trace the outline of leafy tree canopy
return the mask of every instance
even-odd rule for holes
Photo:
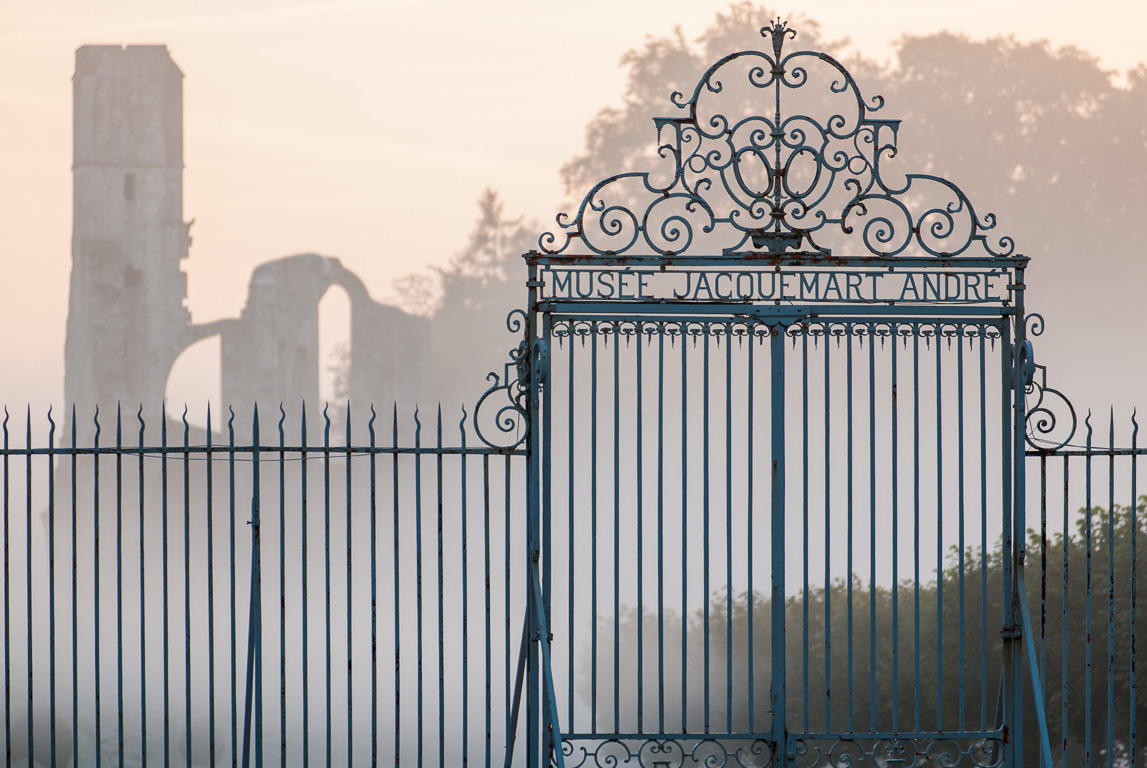
[[[1014,236],[1020,251],[1036,260],[1026,278],[1042,308],[1054,307],[1056,335],[1063,348],[1075,350],[1079,370],[1096,369],[1110,354],[1110,348],[1091,340],[1094,309],[1102,307],[1108,321],[1131,326],[1139,324],[1137,286],[1147,274],[1137,254],[1147,229],[1147,66],[1122,75],[1102,69],[1094,57],[1076,48],[999,37],[978,41],[945,32],[902,38],[888,63],[879,63],[850,52],[846,40],[825,40],[816,21],[799,15],[788,20],[799,35],[789,49],[824,50],[842,60],[867,96],[882,94],[887,100],[881,116],[903,119],[898,154],[888,172],[928,172],[950,178],[967,192],[981,213],[999,212],[999,233]],[[604,107],[586,128],[586,149],[561,168],[561,178],[575,201],[598,180],[617,173],[656,168],[654,117],[676,112],[668,97],[672,91],[690,93],[706,67],[728,52],[765,47],[759,30],[777,15],[766,7],[742,1],[717,14],[711,26],[692,40],[679,28],[669,37],[650,37],[620,60],[628,75],[620,106]],[[479,218],[466,246],[428,282],[416,279],[397,286],[411,305],[433,316],[435,324],[458,322],[460,311],[498,315],[476,324],[474,333],[494,332],[499,340],[481,343],[498,354],[479,368],[500,365],[505,339],[501,324],[506,310],[522,304],[520,253],[535,247],[539,226],[506,216],[495,192],[487,191],[479,201]]]

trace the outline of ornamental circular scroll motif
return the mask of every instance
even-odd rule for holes
[[[654,171],[617,173],[593,185],[573,215],[559,214],[558,231],[541,236],[540,249],[547,254],[621,256],[746,255],[1000,257],[1014,255],[1012,238],[988,235],[997,223],[993,214],[979,215],[964,192],[949,180],[929,174],[888,172],[886,165],[896,156],[899,121],[874,116],[885,106],[881,96],[865,99],[852,75],[834,57],[822,52],[784,50],[796,32],[779,20],[760,30],[771,42],[771,51],[744,51],[723,57],[705,72],[689,97],[677,91],[670,97],[681,115],[654,119],[662,167]]]

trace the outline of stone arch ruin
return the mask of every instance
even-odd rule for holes
[[[239,317],[196,325],[186,307],[187,283],[181,264],[188,256],[191,222],[184,221],[182,201],[183,138],[182,75],[165,46],[84,46],[77,50],[74,83],[74,171],[73,256],[66,349],[65,399],[82,413],[124,402],[155,408],[163,401],[169,374],[180,354],[200,340],[220,336],[221,401],[242,413],[258,401],[296,407],[303,401],[318,403],[319,387],[318,304],[330,286],[341,286],[350,298],[352,346],[348,386],[351,400],[382,402],[411,399],[422,387],[427,320],[373,300],[362,281],[336,258],[307,253],[274,260],[258,266],[251,277],[246,305]]]

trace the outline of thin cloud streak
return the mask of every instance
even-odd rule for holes
[[[41,30],[0,36],[0,44],[6,47],[51,42],[63,42],[86,39],[110,38],[139,33],[151,34],[169,30],[186,31],[211,29],[245,35],[249,34],[249,25],[253,24],[339,18],[356,15],[369,16],[392,13],[401,8],[427,5],[406,0],[339,0],[329,3],[305,3],[260,11],[240,11],[219,14],[180,16],[105,24],[61,26],[57,18],[45,16]]]

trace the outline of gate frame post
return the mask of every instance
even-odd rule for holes
[[[248,630],[248,645],[242,743],[242,765],[247,768],[253,760],[255,765],[261,767],[263,763],[262,653],[261,556],[261,513],[259,459],[260,453],[259,414],[257,403],[253,409],[252,432],[252,492],[250,525],[252,530],[250,597],[250,612]],[[186,746],[190,755],[190,743]]]
[[[539,768],[542,746],[539,742],[539,671],[538,645],[540,641],[538,616],[533,600],[529,598],[532,590],[530,580],[536,577],[540,553],[539,519],[540,515],[540,457],[541,453],[540,391],[533,346],[538,336],[537,318],[538,286],[536,265],[531,260],[528,264],[528,307],[525,333],[529,386],[527,405],[528,412],[526,536],[527,610],[528,656],[526,671],[527,698],[526,739],[527,768]]]
[[[1024,764],[1024,713],[1023,700],[1025,669],[1025,625],[1030,624],[1021,590],[1026,589],[1023,574],[1026,555],[1026,512],[1025,431],[1028,352],[1024,306],[1024,266],[1018,263],[1011,287],[1014,298],[1015,312],[1003,337],[1002,361],[1005,366],[1004,386],[1010,388],[1010,399],[1005,395],[1004,404],[1010,411],[1005,427],[1002,462],[1007,468],[1002,479],[1012,487],[1005,489],[1005,501],[1011,505],[1010,514],[1005,514],[1004,527],[1003,589],[1007,598],[1003,602],[1003,665],[1001,670],[1003,691],[1003,722],[1006,727],[1005,766],[1020,766]],[[1033,690],[1038,689],[1038,681],[1033,680]]]
[[[1023,739],[1024,644],[1026,640],[1023,635],[1027,618],[1019,591],[1026,588],[1023,573],[1026,551],[1026,483],[1025,462],[1026,374],[1027,362],[1026,323],[1024,311],[1024,268],[1022,264],[1016,266],[1011,288],[1016,310],[1009,372],[1012,389],[1012,447],[1013,519],[1012,612],[1010,651],[1009,655],[1013,669],[1012,695],[1013,699],[1013,717],[1011,730],[1013,746],[1013,765],[1022,765],[1024,760]]]

